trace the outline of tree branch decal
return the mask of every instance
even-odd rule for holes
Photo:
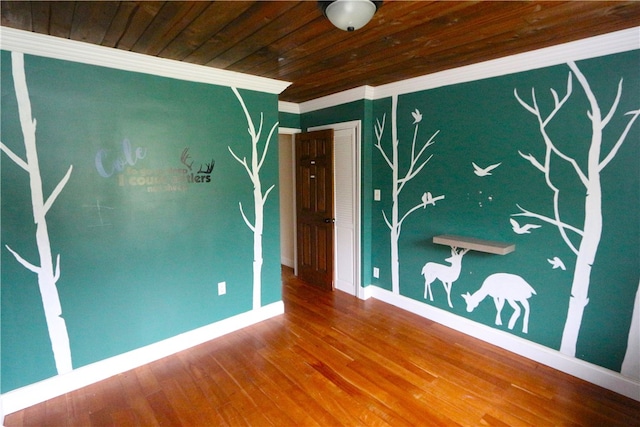
[[[560,99],[556,91],[551,89],[554,105],[553,110],[545,118],[538,105],[533,88],[531,103],[525,102],[514,89],[514,95],[518,102],[529,112],[537,118],[540,132],[546,148],[544,162],[540,162],[531,155],[519,154],[544,174],[545,182],[552,192],[553,218],[531,212],[517,205],[521,212],[511,216],[526,216],[539,219],[555,226],[564,242],[576,254],[576,260],[567,315],[560,348],[561,352],[570,356],[575,356],[578,337],[585,307],[589,301],[588,295],[591,270],[597,253],[602,231],[602,201],[601,172],[613,159],[626,138],[630,129],[640,114],[640,109],[626,113],[630,118],[621,134],[609,152],[602,160],[602,146],[604,135],[604,129],[615,115],[622,93],[623,83],[622,78],[618,85],[616,96],[605,117],[602,117],[600,106],[593,91],[584,75],[574,62],[568,62],[570,71],[567,82],[566,95]],[[586,171],[582,170],[575,159],[565,154],[555,145],[547,132],[546,127],[571,96],[573,74],[586,95],[589,105],[587,116],[591,124],[591,140],[589,144]],[[581,229],[563,222],[560,210],[560,190],[551,180],[551,160],[555,157],[569,163],[586,189],[584,212],[584,222]],[[575,245],[567,234],[568,230],[575,233],[579,241]]]
[[[423,160],[423,155],[426,149],[435,143],[435,137],[439,134],[439,129],[418,149],[416,145],[419,125],[423,117],[417,108],[412,112],[414,129],[409,166],[403,177],[399,177],[399,164],[397,128],[397,111],[398,95],[392,95],[392,140],[391,155],[388,154],[382,146],[382,139],[384,132],[386,120],[386,114],[383,115],[382,120],[377,119],[374,128],[377,142],[374,144],[392,171],[392,207],[390,220],[385,211],[382,211],[383,218],[390,230],[391,269],[392,277],[392,291],[399,295],[399,268],[398,243],[403,223],[409,215],[421,208],[425,209],[428,204],[435,205],[436,201],[444,199],[444,195],[433,197],[430,192],[425,192],[422,197],[421,202],[409,209],[400,217],[399,210],[399,197],[405,185],[419,174],[431,159],[432,155]]]
[[[257,309],[261,307],[261,273],[263,262],[262,238],[264,223],[263,215],[264,211],[264,206],[270,193],[276,185],[272,185],[263,195],[262,190],[262,185],[259,174],[265,160],[270,144],[270,142],[279,123],[277,122],[272,126],[264,144],[264,148],[259,152],[258,145],[262,134],[264,117],[263,113],[260,113],[260,120],[257,131],[248,110],[242,97],[236,87],[231,88],[240,103],[246,118],[248,126],[247,131],[251,138],[251,164],[250,166],[245,156],[241,158],[229,147],[227,148],[236,161],[242,165],[247,173],[254,187],[253,193],[254,205],[254,222],[252,223],[245,214],[241,201],[239,207],[243,220],[254,235],[253,285],[252,305],[253,309]]]
[[[26,154],[26,161],[17,155],[4,144],[0,142],[0,149],[15,163],[27,172],[29,176],[33,216],[36,227],[36,241],[38,249],[40,266],[37,266],[27,261],[7,244],[6,247],[21,265],[38,275],[38,282],[57,371],[59,375],[73,370],[69,339],[65,321],[62,317],[62,309],[56,284],[60,276],[60,254],[56,258],[56,263],[54,268],[51,248],[46,219],[46,215],[70,178],[74,166],[70,166],[66,173],[45,201],[44,197],[36,144],[36,120],[32,118],[32,113],[24,66],[24,57],[22,53],[12,52],[11,56],[14,87],[18,104],[19,117],[23,135]]]

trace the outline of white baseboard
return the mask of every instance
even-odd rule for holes
[[[0,396],[0,409],[5,412],[0,413],[3,416],[23,409],[102,380],[173,354],[284,313],[284,303],[280,301],[248,312],[243,313],[167,339],[120,355],[78,368],[66,374],[60,375],[5,393]]]
[[[633,399],[640,402],[640,382],[623,376],[621,374],[564,354],[560,352],[511,334],[490,327],[453,314],[449,312],[372,285],[365,287],[365,299],[372,297],[436,322],[514,353],[597,385]]]
[[[281,257],[281,264],[288,267],[293,268],[294,268],[294,260],[290,258],[282,256]]]
[[[370,284],[370,285],[363,287],[360,294],[360,299],[365,300],[366,300],[372,297],[373,292],[373,288],[380,289],[376,287]]]

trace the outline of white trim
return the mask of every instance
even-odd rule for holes
[[[319,98],[299,104],[300,113],[315,111],[351,102],[367,99],[371,100],[374,99],[375,88],[370,86],[361,86],[356,88]]]
[[[294,275],[298,277],[298,262],[297,229],[297,204],[296,193],[297,189],[296,174],[296,137],[295,134],[292,138],[291,151],[291,178],[293,187],[292,208],[293,213],[292,218],[293,224],[290,225],[293,227],[293,263]]]
[[[27,54],[88,64],[190,81],[238,88],[275,94],[279,94],[287,88],[291,83],[267,78],[178,61],[172,60],[71,40],[19,30],[2,26],[0,30],[0,48],[4,50],[21,52]]]
[[[374,285],[370,284],[364,287],[363,288],[358,297],[362,300],[367,300],[373,296],[373,291]]]
[[[281,134],[292,135],[297,133],[301,133],[301,129],[297,128],[291,128],[283,127],[279,127],[278,129],[278,133]]]
[[[220,321],[186,332],[156,343],[127,352],[101,361],[75,369],[67,374],[59,375],[0,395],[0,407],[4,410],[4,414],[12,413],[97,382],[168,356],[219,337],[284,313],[284,305],[281,300],[261,308],[230,317]]]
[[[640,382],[623,376],[618,373],[564,354],[552,349],[500,330],[495,329],[490,327],[453,314],[449,312],[372,285],[365,288],[370,296],[448,327],[532,360],[631,398],[640,401]]]
[[[289,267],[293,269],[295,264],[294,265],[294,260],[291,258],[281,256],[281,264],[285,266]]]
[[[355,296],[363,300],[362,295],[363,289],[361,285],[361,256],[362,258],[361,245],[361,173],[362,131],[362,124],[360,120],[351,121],[312,127],[308,127],[307,132],[312,131],[330,129],[336,130],[354,129],[356,139],[355,143],[356,147],[355,160],[356,162],[354,170],[355,177],[354,200],[354,206],[356,211],[354,215],[355,222],[354,227],[354,254],[355,264],[354,268],[355,274],[354,282],[355,292]],[[338,261],[334,259],[334,267]],[[334,251],[334,258],[336,255],[336,251]]]
[[[461,67],[375,87],[365,86],[326,96],[299,104],[299,114],[315,111],[363,99],[374,100],[389,97],[395,94],[407,94],[440,87],[473,81],[563,64],[569,61],[575,61],[640,49],[640,26],[628,29],[536,50]]]
[[[375,100],[401,94],[412,93],[435,88],[537,69],[564,64],[570,61],[575,61],[634,50],[640,48],[640,27],[628,29],[585,39],[478,63],[384,85],[375,88]]]
[[[287,113],[300,114],[300,104],[284,101],[279,101],[278,104],[278,111],[280,112]]]

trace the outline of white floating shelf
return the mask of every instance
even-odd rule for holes
[[[460,248],[501,255],[505,255],[511,252],[515,251],[515,244],[504,243],[500,242],[477,239],[473,238],[450,235],[433,236],[433,243],[445,245]]]

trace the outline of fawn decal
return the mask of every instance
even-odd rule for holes
[[[433,262],[429,262],[424,265],[421,273],[425,279],[425,287],[424,298],[426,299],[428,294],[431,301],[433,301],[433,297],[431,288],[431,284],[437,279],[442,282],[447,294],[448,303],[449,307],[453,308],[450,295],[452,283],[458,279],[460,274],[462,257],[469,249],[463,249],[458,252],[456,247],[451,247],[451,257],[444,259],[452,265],[449,266]]]
[[[531,296],[536,294],[535,290],[521,277],[513,274],[505,273],[497,273],[489,276],[485,279],[480,289],[473,294],[467,293],[462,295],[467,304],[467,312],[472,312],[486,296],[492,296],[497,310],[495,324],[502,325],[501,316],[501,312],[505,301],[513,307],[514,311],[508,323],[508,328],[512,330],[522,311],[516,302],[520,302],[524,308],[523,326],[522,333],[528,333],[528,323],[530,311],[528,300]]]

